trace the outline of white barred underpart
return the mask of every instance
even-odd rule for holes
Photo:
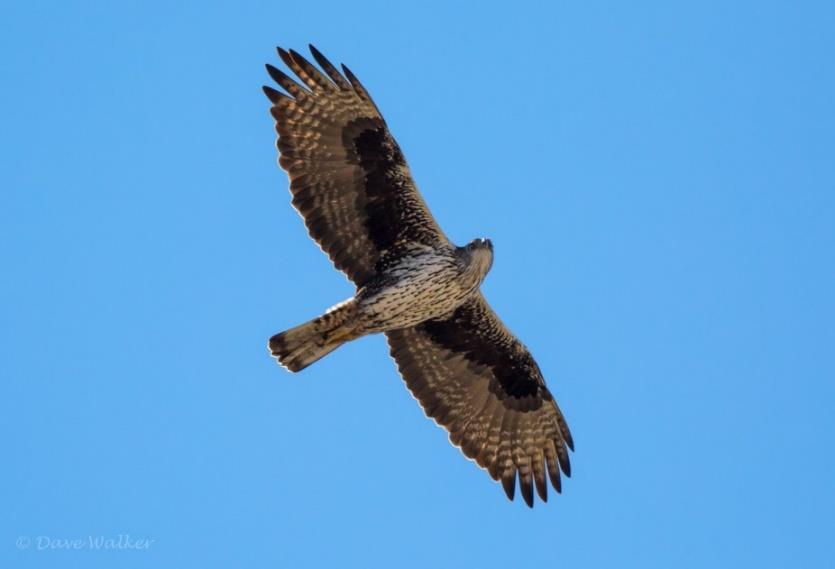
[[[359,318],[363,330],[369,333],[413,326],[423,321],[449,315],[475,293],[483,275],[472,275],[461,265],[451,250],[436,250],[428,249],[419,254],[402,258],[399,263],[386,269],[384,282],[377,285],[371,284],[358,292]]]

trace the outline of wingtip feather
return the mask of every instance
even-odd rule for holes
[[[500,479],[504,490],[509,500],[513,501],[515,494],[516,478],[516,474],[515,470],[508,476],[504,476]]]
[[[275,104],[284,96],[280,92],[273,88],[265,85],[261,87],[265,94],[270,101]]]
[[[532,482],[529,477],[524,477],[520,479],[520,487],[521,493],[525,502],[529,508],[533,508],[534,500],[533,491],[533,487]]]
[[[568,479],[571,477],[571,466],[569,456],[567,451],[563,447],[557,455],[560,468]]]

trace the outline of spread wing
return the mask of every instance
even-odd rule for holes
[[[305,86],[298,83],[273,66],[267,65],[268,73],[288,94],[264,86],[265,92],[273,104],[271,113],[275,119],[278,136],[279,164],[288,172],[293,205],[302,216],[310,235],[337,266],[359,287],[368,281],[387,258],[417,244],[437,246],[447,241],[418,192],[401,151],[368,93],[352,73],[344,65],[342,74],[311,45],[311,52],[325,74],[296,52],[278,49],[279,56]]]
[[[546,470],[554,489],[561,491],[559,468],[569,477],[570,471],[568,449],[573,450],[573,442],[567,424],[546,385],[539,368],[529,352],[507,329],[480,294],[455,311],[449,319],[426,321],[414,327],[387,332],[391,353],[408,388],[420,403],[426,414],[449,431],[450,441],[489,472],[493,480],[500,480],[509,499],[513,499],[518,472],[521,494],[528,505],[533,506],[533,484],[543,501],[547,500]]]

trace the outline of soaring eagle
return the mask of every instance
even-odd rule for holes
[[[450,442],[502,484],[509,499],[513,500],[517,476],[523,499],[532,508],[534,485],[541,499],[547,501],[546,471],[555,490],[561,492],[560,471],[570,476],[569,449],[574,450],[570,431],[530,352],[502,323],[478,289],[493,262],[493,243],[479,238],[461,248],[451,243],[437,224],[420,195],[400,149],[368,92],[347,67],[337,70],[315,47],[309,47],[321,70],[298,53],[277,48],[279,56],[300,82],[268,63],[267,72],[286,92],[264,86],[278,134],[279,165],[289,174],[292,203],[303,218],[310,236],[357,287],[355,296],[335,306],[317,318],[276,335],[269,340],[270,353],[290,372],[300,371],[348,341],[382,331],[406,385],[428,415],[449,432]]]

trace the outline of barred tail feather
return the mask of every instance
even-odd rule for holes
[[[297,372],[317,361],[348,341],[357,337],[354,328],[353,316],[355,312],[355,305],[352,300],[334,307],[322,316],[273,336],[269,341],[269,348],[271,353],[283,367],[292,372]]]

